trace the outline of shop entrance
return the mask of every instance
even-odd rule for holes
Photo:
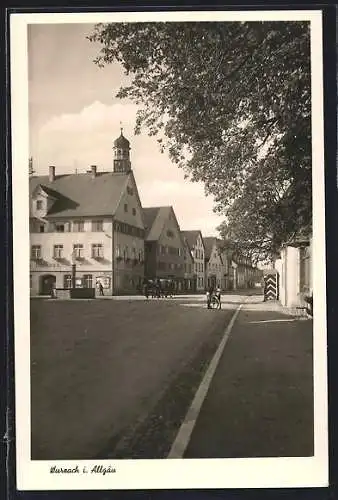
[[[40,295],[51,295],[56,283],[56,277],[53,275],[48,274],[40,277]]]

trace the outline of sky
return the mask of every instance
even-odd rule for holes
[[[85,172],[92,164],[97,166],[99,171],[113,170],[113,142],[120,134],[121,121],[124,135],[130,140],[132,167],[143,207],[173,205],[181,230],[200,229],[204,236],[217,236],[217,227],[224,219],[213,212],[213,198],[205,196],[203,183],[191,183],[184,178],[184,172],[170,161],[167,155],[160,153],[156,138],[148,137],[145,131],[141,135],[133,136],[137,107],[132,101],[115,99],[116,91],[127,81],[121,66],[115,63],[100,69],[93,61],[101,47],[85,38],[93,29],[93,25],[83,24],[31,24],[28,29],[29,118],[30,154],[33,158],[33,167],[37,175],[47,174],[49,165],[55,165],[57,173]]]

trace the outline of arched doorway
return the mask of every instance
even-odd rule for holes
[[[55,286],[56,281],[56,277],[53,275],[48,274],[40,277],[40,295],[50,295],[52,294],[52,290]]]

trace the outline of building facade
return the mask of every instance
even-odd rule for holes
[[[233,254],[232,259],[232,266],[235,266],[234,279],[234,288],[238,288],[241,289],[246,288],[250,288],[254,287],[255,281],[261,279],[261,275],[255,266],[253,266],[251,261],[248,257],[237,252]]]
[[[173,209],[170,205],[165,207],[148,207],[143,209],[145,228],[146,232],[145,241],[145,276],[149,279],[161,278],[166,279],[172,279],[176,281],[178,290],[184,289],[185,271],[185,255],[186,247]]]
[[[187,242],[190,248],[194,263],[193,266],[194,267],[193,271],[195,283],[195,291],[204,291],[205,287],[205,250],[204,246],[203,237],[201,231],[192,230],[190,231],[182,231],[183,236]]]
[[[135,292],[141,286],[144,273],[144,241],[145,231],[141,204],[131,167],[129,142],[123,135],[121,129],[121,135],[114,143],[114,167],[112,172],[98,172],[97,167],[93,166],[85,173],[57,175],[54,166],[49,167],[49,176],[30,176],[30,243],[31,247],[30,266],[30,287],[32,295],[49,295],[53,289],[68,289],[74,287],[96,288],[101,283],[106,294]]]
[[[190,247],[188,240],[184,236],[182,232],[184,243],[185,243],[184,252],[184,291],[189,292],[196,292],[196,276],[194,271],[194,267],[195,263],[194,262],[192,249]]]
[[[222,290],[226,290],[226,282],[228,275],[228,261],[226,257],[226,254],[223,250],[220,244],[220,240],[215,237],[207,237],[203,239],[205,251],[205,282],[206,288],[213,286],[214,288],[218,287]]]

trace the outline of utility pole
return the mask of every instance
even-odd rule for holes
[[[73,250],[72,254],[72,258],[71,275],[71,288],[75,289],[76,287],[76,258],[75,251]]]

